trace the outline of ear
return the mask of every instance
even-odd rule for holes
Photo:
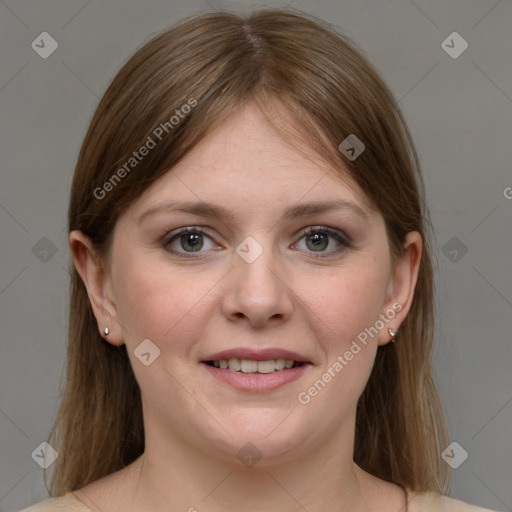
[[[384,345],[394,340],[394,336],[387,330],[390,329],[396,334],[409,311],[412,303],[420,265],[423,243],[421,235],[416,231],[407,233],[403,246],[403,251],[396,262],[389,284],[383,311],[381,317],[385,319],[385,327],[380,330],[378,338],[378,345]]]
[[[101,335],[111,344],[117,346],[124,344],[123,332],[117,318],[117,310],[109,273],[97,253],[90,239],[80,231],[76,230],[70,233],[69,240],[70,249],[75,267],[87,290],[90,303],[97,321],[97,326]],[[105,336],[103,331],[108,326],[109,334]]]

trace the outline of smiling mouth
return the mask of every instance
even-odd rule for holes
[[[302,366],[307,363],[286,359],[256,360],[232,358],[228,360],[224,359],[209,361],[204,361],[205,364],[224,370],[229,370],[233,372],[250,373],[268,374],[280,371],[284,371]]]

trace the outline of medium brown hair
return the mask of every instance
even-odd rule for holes
[[[255,101],[266,117],[300,150],[306,148],[327,161],[336,175],[354,180],[366,194],[369,202],[384,217],[392,258],[399,256],[407,232],[418,231],[423,238],[424,246],[412,307],[394,342],[378,348],[375,363],[357,409],[354,461],[367,472],[415,491],[447,491],[449,473],[439,454],[447,443],[447,432],[431,368],[434,316],[430,231],[418,159],[409,130],[394,97],[358,46],[320,21],[298,11],[270,10],[256,11],[245,17],[223,12],[194,16],[156,37],[136,52],[114,78],[100,102],[84,140],[76,165],[69,208],[69,231],[78,230],[89,236],[101,256],[108,258],[113,229],[119,216],[148,186],[168,171],[211,131],[248,101]],[[144,432],[140,391],[124,346],[114,347],[100,336],[84,285],[72,265],[67,370],[60,407],[48,441],[59,453],[48,489],[53,497],[75,490],[130,464],[144,452]],[[111,178],[165,121],[168,127],[164,137],[118,181]],[[365,143],[365,151],[356,159],[350,162],[337,147],[351,133]],[[195,107],[172,128],[168,121],[182,105],[194,103]],[[98,198],[98,189],[111,182],[104,197]]]

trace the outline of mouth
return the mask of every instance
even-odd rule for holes
[[[200,362],[205,370],[216,379],[241,391],[256,392],[272,391],[300,378],[313,364],[306,358],[297,353],[279,349],[256,350],[252,349],[233,349],[210,355]]]
[[[259,360],[249,359],[232,358],[228,359],[222,359],[205,361],[205,364],[217,368],[234,372],[251,373],[268,374],[280,371],[284,371],[302,366],[306,363],[289,359],[277,359]]]

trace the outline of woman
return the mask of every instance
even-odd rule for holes
[[[407,127],[388,88],[360,52],[328,27],[303,15],[265,9],[246,18],[220,12],[195,17],[162,34],[141,48],[118,73],[101,101],[82,146],[75,173],[69,210],[69,238],[73,261],[67,380],[60,408],[49,442],[60,455],[52,466],[51,499],[27,509],[32,512],[58,510],[109,511],[327,510],[396,512],[400,511],[483,510],[446,497],[449,470],[439,455],[449,443],[430,364],[433,333],[433,279],[427,215],[417,157]]]

